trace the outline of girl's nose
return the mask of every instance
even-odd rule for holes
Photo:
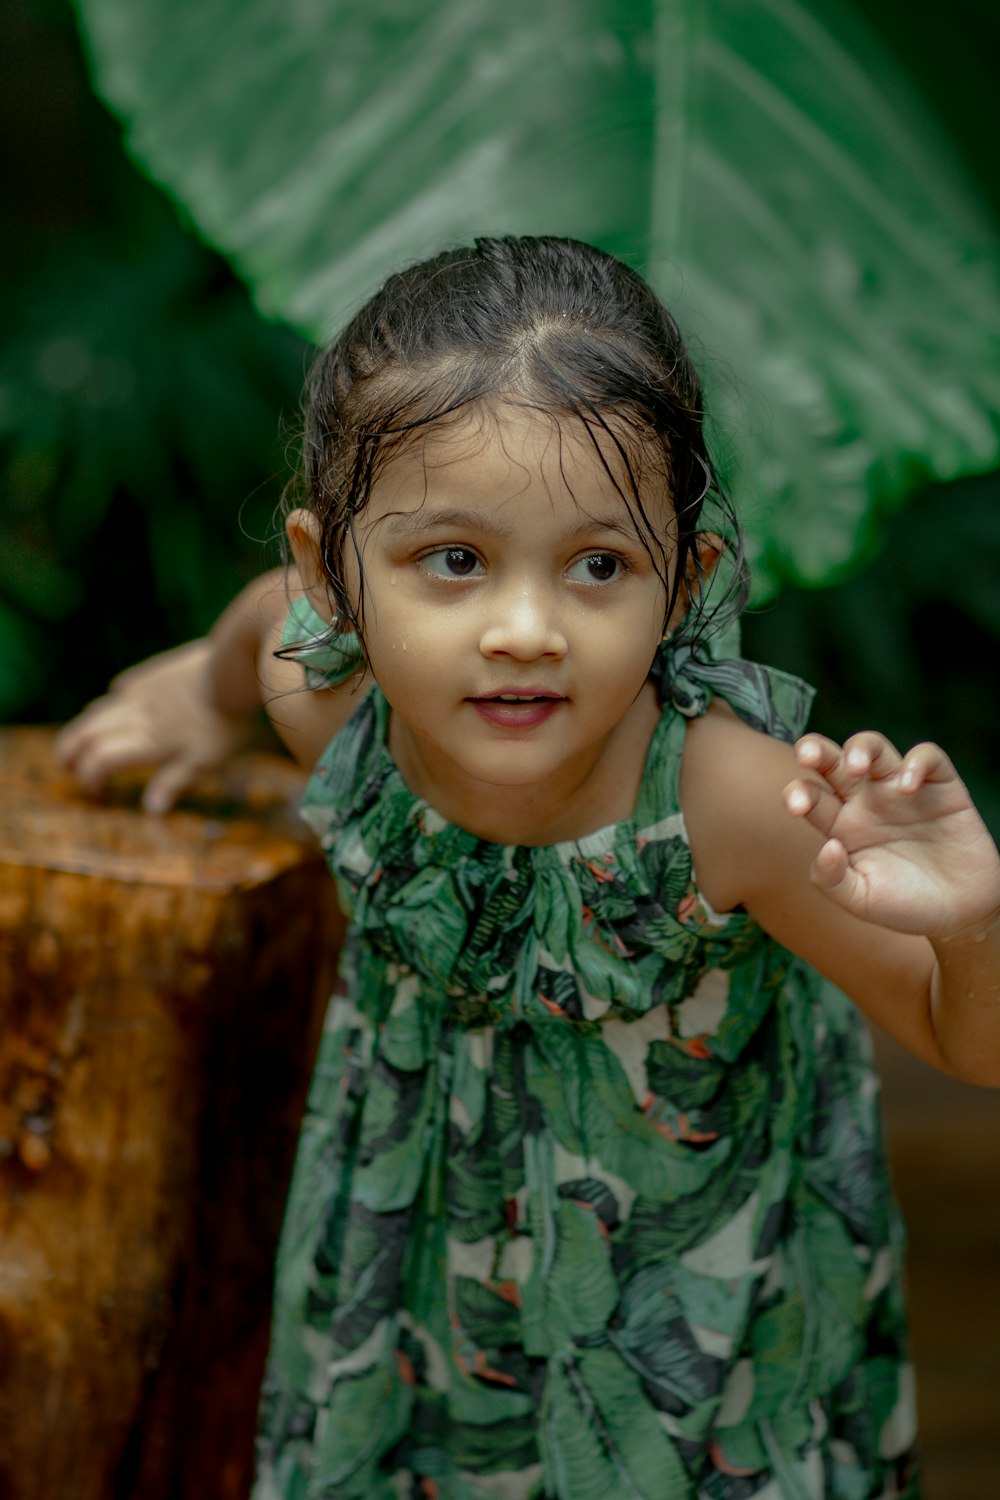
[[[485,657],[506,656],[526,662],[546,657],[558,659],[567,653],[567,642],[560,624],[555,615],[554,602],[544,591],[522,588],[493,596],[489,604],[489,616],[480,638],[480,651]]]

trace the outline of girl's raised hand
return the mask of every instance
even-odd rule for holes
[[[842,746],[817,734],[806,735],[795,747],[800,766],[812,775],[789,783],[783,796],[789,813],[807,819],[826,839],[811,867],[811,880],[833,901],[860,918],[902,932],[944,937],[975,927],[1000,911],[1000,855],[946,753],[932,743],[919,744],[903,756],[879,733],[867,732],[855,735]]]
[[[86,790],[97,793],[117,772],[138,767],[155,767],[143,793],[143,806],[148,812],[161,813],[169,809],[200,771],[219,765],[254,738],[257,719],[224,715],[213,703],[210,678],[211,644],[207,639],[195,641],[150,658],[115,677],[107,694],[93,702],[61,732],[56,742],[56,757]]]

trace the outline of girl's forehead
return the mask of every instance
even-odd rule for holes
[[[467,499],[482,498],[495,505],[528,489],[543,489],[553,501],[572,499],[580,508],[589,509],[595,501],[623,506],[632,513],[639,498],[644,510],[668,499],[664,465],[638,453],[635,437],[612,424],[589,423],[569,413],[560,415],[513,404],[464,411],[429,425],[385,461],[373,485],[369,505],[373,515],[405,504],[412,509],[437,497],[454,498],[457,491]]]

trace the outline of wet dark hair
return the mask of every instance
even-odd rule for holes
[[[477,238],[474,246],[448,250],[391,276],[315,362],[307,386],[302,472],[288,499],[310,509],[319,517],[321,554],[340,629],[348,622],[364,638],[364,599],[353,606],[343,579],[345,551],[356,546],[353,528],[387,459],[433,427],[474,411],[513,406],[579,422],[620,493],[668,591],[667,620],[685,589],[690,600],[682,629],[687,634],[742,606],[746,592],[740,532],[705,447],[701,386],[674,320],[644,280],[622,261],[585,243],[556,237]],[[706,604],[697,545],[704,504],[712,499],[712,530],[722,532],[733,562],[720,597]],[[676,517],[671,549],[647,516],[642,491],[652,481],[666,486]],[[672,554],[675,564],[672,586],[666,573]]]

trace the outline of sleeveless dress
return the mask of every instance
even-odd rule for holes
[[[800,733],[811,694],[796,680],[736,658],[715,660],[665,644],[653,668],[663,706],[633,818],[580,839],[541,848],[492,845],[448,823],[407,789],[387,749],[388,705],[375,687],[326,750],[309,782],[302,811],[319,834],[352,922],[315,1069],[279,1254],[271,1357],[264,1389],[256,1500],[432,1498],[439,1500],[870,1500],[919,1495],[901,1287],[902,1234],[888,1185],[867,1036],[853,1007],[741,913],[717,916],[698,891],[677,791],[685,722],[718,692],[754,727],[790,739]]]

